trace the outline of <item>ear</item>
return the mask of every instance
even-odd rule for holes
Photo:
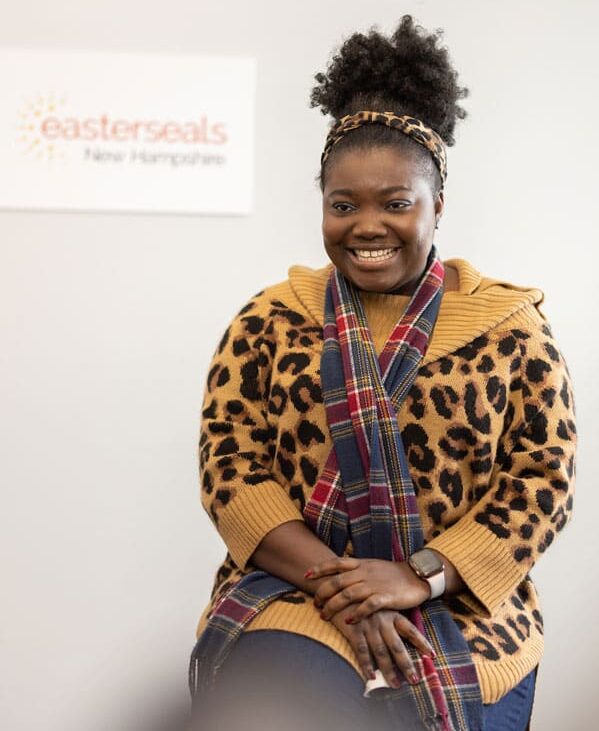
[[[444,192],[440,191],[434,204],[436,225],[442,216],[444,208]]]

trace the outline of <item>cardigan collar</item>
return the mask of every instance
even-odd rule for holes
[[[458,270],[459,284],[457,291],[444,291],[436,324],[423,362],[430,362],[459,348],[492,329],[518,311],[531,305],[538,307],[544,300],[544,293],[538,288],[522,286],[484,276],[467,260],[460,258],[444,260],[444,265],[450,265]],[[324,326],[324,301],[327,282],[334,265],[330,263],[317,269],[301,265],[290,266],[288,273],[290,285],[295,295],[316,323]]]

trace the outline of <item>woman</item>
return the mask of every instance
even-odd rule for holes
[[[528,726],[544,632],[536,591],[528,572],[567,522],[571,512],[576,438],[572,390],[567,367],[540,308],[542,292],[484,277],[465,259],[440,260],[433,238],[444,209],[445,145],[452,145],[455,122],[466,115],[457,102],[466,95],[438,39],[404,16],[392,37],[355,34],[346,41],[312,92],[312,104],[335,118],[321,158],[324,246],[331,263],[321,269],[292,266],[287,280],[256,293],[234,318],[217,347],[208,375],[202,414],[200,460],[203,504],[229,549],[199,624],[190,670],[195,716],[201,728],[303,728],[308,724],[329,729],[523,729]]]

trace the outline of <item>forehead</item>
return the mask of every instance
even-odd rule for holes
[[[373,192],[380,189],[402,186],[417,192],[428,190],[428,178],[418,157],[408,151],[391,147],[372,147],[341,150],[331,159],[326,174],[324,193],[328,194],[336,189],[350,189],[356,192]]]

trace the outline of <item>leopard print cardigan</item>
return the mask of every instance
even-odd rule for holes
[[[568,368],[540,307],[542,292],[482,277],[467,261],[455,258],[446,262],[459,269],[460,291],[445,293],[428,351],[398,417],[415,487],[426,543],[449,558],[463,577],[467,589],[446,599],[450,612],[470,645],[485,703],[496,702],[540,662],[543,646],[543,622],[537,593],[529,572],[570,519],[573,500],[576,434],[572,385]],[[229,550],[216,573],[212,593],[196,628],[199,637],[217,599],[252,568],[251,555],[266,533],[286,521],[299,520],[331,447],[319,379],[319,365],[322,348],[322,306],[330,265],[321,269],[292,266],[289,279],[255,294],[232,320],[215,351],[208,371],[202,409],[199,450],[202,504]],[[253,620],[247,630],[278,629],[301,633],[328,645],[361,672],[349,643],[329,622],[322,621],[309,596],[300,590],[275,601]],[[391,306],[381,310],[379,296],[372,320],[389,333],[398,316]],[[377,335],[379,353],[385,340]]]

